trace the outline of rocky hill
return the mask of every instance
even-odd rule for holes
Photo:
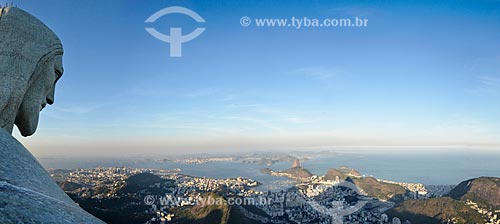
[[[492,210],[500,208],[500,179],[492,177],[480,177],[461,182],[445,197],[420,200],[408,200],[388,212],[388,214],[404,219],[409,220],[413,223],[440,223],[452,221],[455,223],[485,223],[485,217],[481,217],[479,211],[475,210],[465,202],[470,201],[477,203],[482,207]],[[483,212],[485,215],[487,212]]]
[[[461,223],[465,224],[470,223],[485,223],[479,213],[468,206],[462,201],[455,200],[449,197],[442,197],[440,198],[434,198],[422,200],[408,200],[387,212],[389,216],[400,218],[402,220],[408,220],[414,223],[424,223],[428,224],[437,223]]]
[[[172,184],[172,180],[167,180],[160,178],[160,177],[150,173],[141,173],[129,177],[125,182],[124,186],[118,191],[118,194],[134,193],[140,190],[142,190],[146,189],[150,192],[154,194],[155,193],[161,193],[160,189],[156,189],[161,185],[167,185]],[[153,186],[153,185],[157,185],[158,186]]]
[[[293,167],[289,169],[282,171],[279,172],[285,174],[287,174],[291,176],[289,177],[296,178],[308,178],[312,176],[313,175],[310,171],[299,166],[300,167]]]
[[[174,223],[186,223],[199,224],[210,223],[233,224],[244,224],[259,223],[258,221],[249,219],[239,212],[239,210],[232,206],[225,204],[214,204],[210,205],[200,205],[179,207],[172,209],[172,213],[176,214],[173,220]],[[226,202],[226,200],[220,196],[214,193],[209,193],[202,197],[206,198],[210,197],[214,199],[214,201],[221,201]]]
[[[336,180],[337,175],[341,181],[347,178],[348,177],[361,177],[361,173],[358,171],[354,169],[347,167],[341,167],[337,169],[336,168],[332,168],[328,170],[324,178],[327,180]]]
[[[330,169],[329,169],[324,177],[327,180],[336,180],[336,177],[339,177],[340,180],[343,180],[348,176],[340,171],[340,170],[332,168]]]
[[[483,206],[490,208],[500,209],[500,178],[490,177],[480,177],[461,182],[458,186],[453,189],[448,195],[453,198],[459,200],[465,201],[469,200],[480,204]]]
[[[68,181],[63,181],[61,182],[57,182],[57,183],[65,192],[69,192],[77,190],[85,186],[81,184]]]
[[[93,215],[110,224],[121,224],[144,223],[150,219],[150,215],[144,213],[144,211],[151,208],[151,206],[145,205],[143,200],[146,195],[162,195],[168,192],[164,188],[173,186],[173,180],[164,179],[156,175],[149,173],[141,173],[130,176],[123,185],[119,186],[116,191],[103,186],[97,186],[87,190],[87,195],[92,196],[104,193],[115,196],[102,198],[94,197],[81,197],[71,192],[66,193],[85,210]]]
[[[395,184],[381,182],[376,179],[372,177],[366,177],[364,178],[353,178],[352,181],[368,195],[374,197],[378,198],[382,200],[386,200],[401,201],[403,196],[406,192],[406,191],[402,186]]]

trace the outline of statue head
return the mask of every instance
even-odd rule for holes
[[[63,73],[62,59],[63,51],[62,45],[58,37],[46,26],[40,21],[26,12],[17,8],[11,7],[6,8],[0,8],[0,127],[11,133],[15,123],[23,136],[31,136],[36,130],[38,125],[39,113],[47,104],[53,104],[56,83]]]

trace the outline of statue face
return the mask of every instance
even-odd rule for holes
[[[48,104],[54,104],[55,88],[56,83],[63,73],[62,60],[62,55],[57,55],[52,59],[38,64],[37,70],[33,76],[36,77],[32,82],[27,91],[21,104],[16,117],[15,122],[16,125],[23,136],[30,136],[36,131],[39,118],[39,112]]]

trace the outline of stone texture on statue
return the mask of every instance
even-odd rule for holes
[[[62,62],[63,49],[60,41],[50,29],[37,19],[29,14],[17,8],[0,8],[0,223],[103,223],[103,222],[89,214],[72,201],[52,179],[36,159],[24,146],[11,136],[12,130],[15,124],[23,136],[30,136],[36,131],[38,123],[39,113],[46,105],[54,103],[55,84],[63,73]]]
[[[87,213],[73,202],[58,186],[38,162],[18,141],[13,138],[4,130],[0,128],[0,153],[2,162],[0,164],[0,223],[4,224],[11,223],[102,223],[101,221]]]
[[[0,126],[11,133],[15,123],[22,135],[27,136],[31,135],[35,132],[38,122],[38,115],[41,109],[47,104],[52,104],[56,81],[62,73],[62,57],[63,51],[61,43],[57,36],[46,26],[36,18],[25,12],[16,8],[0,8],[0,15]]]

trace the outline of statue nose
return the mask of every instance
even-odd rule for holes
[[[47,103],[47,104],[52,105],[54,102],[55,92],[55,88],[52,88],[51,92],[49,94],[46,99]]]

